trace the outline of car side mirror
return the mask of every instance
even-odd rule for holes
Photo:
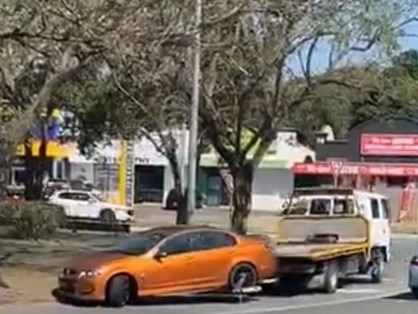
[[[160,260],[165,258],[169,255],[165,252],[163,251],[159,251],[155,254],[154,258],[158,260]]]

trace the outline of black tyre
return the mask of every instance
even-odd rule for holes
[[[132,289],[130,282],[129,277],[125,275],[118,275],[110,279],[109,283],[107,284],[105,304],[110,307],[123,307],[131,301],[132,297],[131,293]]]
[[[413,298],[418,299],[418,288],[414,287],[412,288],[411,289],[411,293]]]
[[[338,266],[336,262],[334,261],[330,261],[326,266],[324,274],[324,282],[323,291],[326,293],[331,294],[336,292],[338,288]]]
[[[110,209],[103,209],[100,213],[100,218],[101,222],[108,224],[114,224],[116,221],[116,217],[114,212]]]
[[[371,282],[377,284],[382,282],[383,273],[384,269],[384,265],[383,256],[378,256],[380,257],[377,257],[371,269],[371,275],[370,273],[371,278]]]
[[[248,263],[239,263],[232,268],[229,274],[228,279],[228,288],[230,292],[234,293],[238,293],[244,288],[255,287],[258,282],[258,274],[256,268],[252,265]]]

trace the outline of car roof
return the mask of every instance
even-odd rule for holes
[[[63,190],[58,190],[57,193],[91,193],[91,191],[84,190],[70,189],[61,189]]]
[[[155,227],[141,232],[144,233],[160,233],[167,237],[175,234],[190,231],[218,231],[229,232],[216,227],[204,225],[171,225],[169,226],[163,226]]]

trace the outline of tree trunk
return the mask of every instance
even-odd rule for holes
[[[35,164],[35,158],[32,153],[32,143],[29,137],[25,139],[24,148],[24,157],[25,173],[24,177],[25,185],[25,199],[28,200],[33,200],[35,197],[35,186],[34,182]]]
[[[176,225],[184,225],[188,223],[187,200],[186,195],[183,194],[183,184],[181,176],[181,173],[177,157],[175,153],[171,156],[167,156],[171,170],[174,182],[174,189],[176,190],[176,194],[179,195],[178,202],[177,212],[176,217]]]
[[[13,153],[14,149],[13,145],[12,145],[6,141],[0,139],[0,201],[5,199],[7,196],[7,186],[9,181],[9,177],[11,165],[13,160]]]
[[[231,218],[231,229],[235,232],[239,234],[247,234],[247,223],[248,217],[251,211],[251,207],[252,185],[254,169],[252,164],[247,163],[234,170],[233,173],[234,188],[232,198],[233,196],[233,212]]]

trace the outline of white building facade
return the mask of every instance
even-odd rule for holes
[[[293,130],[283,130],[278,133],[277,139],[273,143],[257,169],[255,170],[252,188],[252,204],[254,210],[279,210],[283,200],[293,190],[293,178],[292,167],[295,162],[302,162],[308,159],[315,161],[315,152],[297,142],[297,133]],[[155,144],[159,145],[159,138],[154,136],[152,142],[144,137],[134,143],[134,162],[135,168],[134,198],[136,202],[143,201],[147,202],[162,203],[169,192],[174,186],[173,176],[167,159],[156,149]],[[82,177],[88,181],[93,182],[100,189],[106,188],[104,181],[112,181],[112,188],[114,189],[118,179],[115,172],[106,174],[100,173],[100,165],[104,163],[117,165],[120,157],[120,141],[113,141],[105,145],[99,145],[91,158],[86,158],[80,155],[76,148],[69,160],[69,178],[74,179]],[[211,148],[210,151],[201,156],[200,167],[198,172],[197,187],[198,191],[206,201],[207,206],[220,206],[229,204],[229,190],[227,184],[220,174],[219,155]],[[182,171],[183,182],[186,186],[187,150],[188,134],[186,130],[173,131],[173,135],[178,145],[178,158]]]

